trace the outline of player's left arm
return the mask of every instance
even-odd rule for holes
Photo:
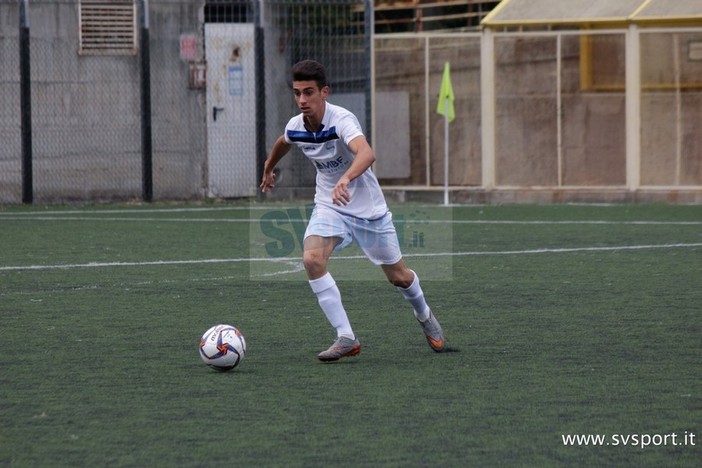
[[[354,153],[355,157],[352,163],[336,184],[332,192],[332,199],[333,203],[340,206],[350,203],[350,194],[348,189],[348,185],[372,166],[376,159],[373,151],[366,139],[362,134],[349,141],[348,145],[349,149]]]

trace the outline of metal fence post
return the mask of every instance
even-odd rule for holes
[[[364,64],[366,77],[365,88],[366,114],[365,119],[366,137],[369,142],[373,142],[374,126],[375,122],[374,117],[374,103],[375,67],[374,56],[375,52],[374,41],[375,29],[374,12],[374,2],[371,0],[364,1],[364,38],[365,60]]]
[[[20,79],[21,131],[22,165],[22,202],[26,204],[33,203],[32,133],[31,98],[30,55],[30,34],[29,21],[28,0],[19,0],[19,47],[20,55],[19,59],[20,67]]]
[[[264,163],[267,156],[266,147],[266,100],[265,77],[265,48],[263,22],[263,6],[261,1],[256,1],[253,6],[254,10],[254,24],[255,64],[256,126],[256,179],[253,184],[256,188],[262,179],[264,167]],[[257,189],[258,198],[261,199],[263,194]]]
[[[140,19],[140,43],[141,71],[140,75],[141,79],[141,126],[142,148],[142,200],[148,202],[153,200],[153,171],[152,132],[150,63],[149,34],[149,23],[148,0],[141,0]]]

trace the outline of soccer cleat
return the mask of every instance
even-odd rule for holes
[[[321,352],[318,356],[319,360],[326,362],[335,361],[341,358],[354,356],[359,354],[361,350],[361,345],[359,341],[355,339],[352,339],[342,336],[337,338],[335,342],[326,350]]]
[[[428,343],[435,352],[440,352],[444,350],[445,344],[445,339],[442,328],[438,321],[431,310],[428,319],[423,322],[418,320],[426,337]]]

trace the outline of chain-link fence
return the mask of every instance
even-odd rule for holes
[[[29,5],[26,16],[29,32],[29,60],[31,72],[27,78],[19,75],[19,58],[15,52],[21,45],[15,29],[4,23],[0,38],[3,54],[3,99],[11,102],[11,106],[2,106],[3,143],[0,147],[2,202],[16,202],[20,199],[22,180],[18,168],[28,148],[19,127],[23,116],[31,111],[31,173],[35,200],[131,197],[141,193],[140,122],[138,64],[133,56],[80,57],[78,53],[79,21],[78,2],[58,1],[2,2],[0,15],[5,19],[18,18],[20,10]],[[31,95],[31,106],[18,107],[19,97],[28,88]]]
[[[314,58],[328,65],[334,97],[355,110],[366,127],[370,78],[365,2],[344,0],[322,1],[280,0],[263,1],[109,0],[0,0],[0,49],[3,67],[0,71],[0,137],[0,203],[23,202],[22,162],[31,159],[32,200],[39,202],[82,200],[127,200],[144,198],[147,182],[154,199],[191,199],[246,196],[255,194],[262,159],[295,110],[288,76],[291,65],[301,58]],[[282,167],[282,185],[297,187],[313,184],[313,168],[296,158],[289,158]],[[26,8],[30,72],[28,77],[20,77],[20,15]],[[31,94],[31,105],[23,109],[20,98],[25,91]],[[22,117],[30,115],[31,129],[22,127]]]
[[[453,186],[479,186],[481,182],[481,150],[480,33],[445,33],[419,36],[415,34],[378,35],[375,40],[375,106],[376,126],[384,137],[375,139],[374,146],[380,157],[377,164],[377,175],[386,186],[442,186],[444,182],[445,137],[444,132],[444,118],[436,112],[438,96],[445,64],[450,63],[451,80],[455,94],[456,120],[450,124],[448,146],[450,154],[449,184]],[[389,135],[395,138],[389,141]]]
[[[371,0],[0,0],[0,203],[26,202],[28,173],[32,198],[38,202],[147,199],[193,199],[255,196],[264,157],[296,109],[290,86],[289,68],[300,59],[313,58],[327,65],[332,89],[329,100],[355,112],[379,156],[374,170],[385,187],[441,188],[444,184],[446,146],[449,150],[448,184],[454,188],[555,190],[588,188],[594,191],[652,189],[671,192],[702,187],[702,114],[702,29],[694,26],[608,30],[478,31],[376,34],[390,24],[387,10],[382,13],[383,23],[374,28],[373,17],[378,18]],[[315,169],[303,157],[289,156],[281,162],[277,196],[293,196],[314,187]],[[451,123],[447,146],[443,119],[436,110],[444,63],[450,63],[455,94],[456,120]],[[23,6],[29,23],[20,28]]]
[[[669,193],[672,200],[679,189],[698,191],[702,184],[702,104],[702,28],[663,28],[641,31],[639,51],[628,50],[626,29],[541,31],[476,33],[378,34],[374,36],[375,76],[374,81],[376,132],[384,136],[373,143],[380,156],[376,169],[384,187],[441,187],[444,183],[445,150],[448,145],[449,157],[448,186],[465,188],[546,191],[587,189],[604,195],[609,190],[648,190]],[[448,143],[444,135],[444,118],[436,112],[443,67],[448,62],[451,67],[456,119],[449,125]],[[642,74],[632,93],[626,79],[625,64],[630,53]],[[631,122],[640,121],[640,130],[631,130]],[[403,137],[388,142],[388,134]],[[485,128],[494,134],[486,141]]]
[[[0,4],[0,18],[15,18],[14,27],[11,31],[5,23],[0,39],[0,102],[0,176],[0,202],[18,202],[22,200],[22,156],[21,106],[19,40],[19,9],[16,2],[10,7],[5,2]]]
[[[304,59],[315,59],[326,66],[331,89],[329,101],[343,106],[355,113],[369,138],[371,133],[370,118],[370,94],[371,86],[370,63],[370,31],[365,20],[369,2],[341,0],[321,2],[292,2],[288,0],[272,0],[263,4],[262,19],[266,48],[266,148],[270,148],[283,131],[286,123],[298,110],[293,99],[289,70],[292,64]],[[303,157],[286,157],[279,166],[281,170],[278,180],[278,196],[288,191],[292,197],[298,188],[313,187],[316,173],[314,167]]]

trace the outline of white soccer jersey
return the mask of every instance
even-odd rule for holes
[[[321,129],[315,133],[308,130],[304,125],[303,114],[295,115],[286,125],[284,137],[287,143],[298,146],[307,158],[311,159],[317,170],[315,199],[315,204],[327,206],[341,213],[364,219],[376,219],[385,215],[388,210],[383,193],[376,177],[370,168],[350,183],[348,188],[351,200],[346,206],[333,205],[331,194],[335,185],[351,164],[355,156],[348,146],[349,142],[363,134],[356,116],[344,108],[326,102]]]

